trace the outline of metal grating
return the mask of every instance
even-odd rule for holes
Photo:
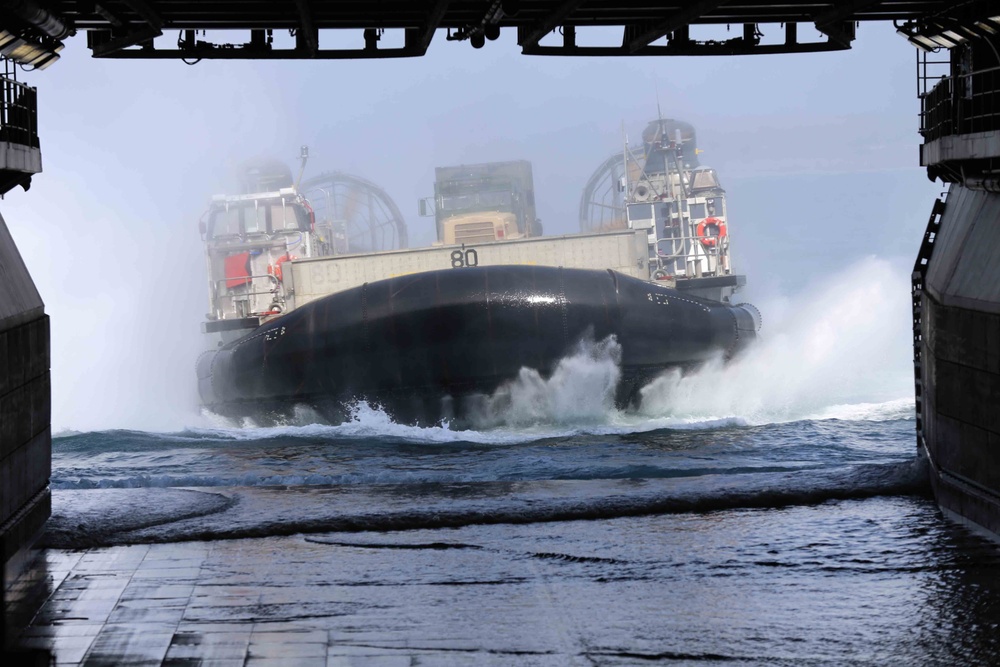
[[[456,243],[475,243],[490,242],[496,240],[494,226],[491,221],[482,222],[460,223],[455,225],[455,237]]]

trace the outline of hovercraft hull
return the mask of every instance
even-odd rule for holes
[[[430,423],[455,414],[465,397],[491,393],[526,366],[548,375],[581,339],[615,336],[621,347],[622,382],[618,392],[619,401],[628,401],[640,384],[667,368],[694,366],[719,354],[732,355],[754,340],[759,323],[755,310],[692,297],[657,284],[606,271],[533,266],[492,266],[423,272],[379,281],[317,299],[265,324],[244,338],[204,354],[198,362],[199,391],[206,407],[223,415],[256,417],[286,414],[298,404],[312,407],[335,420],[345,405],[362,399],[377,403],[398,420]]]

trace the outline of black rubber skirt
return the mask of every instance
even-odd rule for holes
[[[521,265],[447,269],[382,280],[318,299],[266,324],[244,338],[202,355],[198,363],[199,388],[203,404],[213,411],[232,416],[281,415],[299,404],[312,407],[334,419],[343,406],[362,399],[379,405],[399,420],[432,423],[441,417],[440,403],[447,399],[450,410],[466,396],[492,392],[527,366],[547,375],[584,338],[599,340],[614,335],[621,347],[622,378],[618,401],[627,402],[641,383],[668,368],[695,366],[717,354],[733,355],[755,339],[760,320],[752,306],[733,306],[689,296],[659,285],[614,272]]]

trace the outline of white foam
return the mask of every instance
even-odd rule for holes
[[[619,415],[614,405],[615,389],[620,377],[621,347],[613,335],[599,342],[588,339],[581,340],[571,354],[560,361],[550,377],[544,378],[536,369],[522,368],[517,378],[506,383],[490,396],[484,396],[472,406],[471,421],[479,427],[493,428],[498,426],[515,427],[550,425],[595,425],[605,423]]]
[[[811,415],[806,416],[805,419],[816,420],[824,420],[831,419],[851,421],[879,421],[911,420],[915,418],[915,402],[913,398],[904,398],[877,403],[867,403],[836,405],[829,406]]]
[[[763,308],[765,328],[761,340],[741,357],[725,365],[720,358],[706,365],[699,372],[683,376],[678,371],[669,371],[642,390],[641,412],[651,417],[669,417],[694,421],[733,418],[756,424],[796,421],[824,414],[849,414],[848,406],[866,406],[853,411],[859,414],[871,414],[870,406],[896,405],[899,401],[912,400],[912,370],[907,335],[910,322],[908,284],[903,272],[876,258],[868,258],[829,278],[820,288],[808,291],[797,303],[786,300]],[[885,413],[881,406],[874,413]]]
[[[191,428],[185,432],[195,436],[241,441],[251,441],[275,438],[320,438],[337,439],[381,437],[432,443],[467,442],[490,444],[502,444],[529,441],[538,437],[530,432],[483,431],[452,429],[448,423],[424,427],[397,423],[382,409],[365,401],[359,401],[349,407],[349,419],[341,424],[334,425],[319,423],[294,423],[263,427],[255,425],[249,420],[243,420],[238,426],[228,421],[228,427],[218,426],[211,428]],[[225,420],[215,415],[216,419]]]

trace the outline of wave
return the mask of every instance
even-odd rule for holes
[[[561,480],[510,482],[396,484],[347,487],[277,487],[230,489],[223,493],[205,489],[115,489],[53,492],[53,513],[40,545],[61,548],[238,538],[307,533],[409,530],[487,524],[607,519],[652,514],[698,512],[740,508],[771,508],[886,495],[927,494],[927,462],[917,458],[904,462],[862,465],[836,469],[733,475],[707,475],[669,479]]]
[[[380,472],[354,472],[335,475],[320,473],[266,474],[247,473],[235,476],[195,475],[153,475],[143,474],[120,477],[67,479],[56,477],[50,482],[53,490],[139,489],[192,488],[289,487],[347,486],[403,484],[508,482],[551,480],[639,479],[643,480],[711,475],[733,475],[762,472],[790,472],[820,467],[814,464],[805,468],[802,464],[764,463],[749,463],[735,460],[728,462],[705,462],[698,466],[671,468],[644,462],[628,463],[613,468],[589,467],[582,460],[569,471],[557,468],[535,468],[536,475],[512,474],[508,471],[499,471],[492,474],[481,471],[458,472],[428,468],[408,471],[388,470]]]
[[[454,429],[447,422],[434,426],[417,426],[396,423],[383,409],[363,401],[351,406],[350,419],[338,425],[315,423],[268,426],[193,427],[177,432],[157,432],[126,430],[84,432],[70,431],[53,434],[53,443],[58,453],[160,450],[172,447],[197,447],[259,443],[289,444],[297,441],[330,443],[364,441],[373,448],[402,443],[409,444],[505,446],[582,436],[625,436],[633,434],[653,434],[659,431],[709,431],[801,422],[832,420],[864,422],[880,422],[915,419],[913,398],[899,398],[882,402],[831,405],[792,419],[760,423],[742,417],[663,416],[652,415],[637,411],[609,411],[601,422],[591,419],[581,423],[570,422],[558,424],[540,423],[520,426],[508,423],[487,428]]]
[[[915,421],[915,402],[913,398],[908,397],[877,403],[865,403],[834,405],[826,407],[811,415],[807,415],[804,419],[812,421],[834,420],[868,422],[877,422],[901,420]]]

